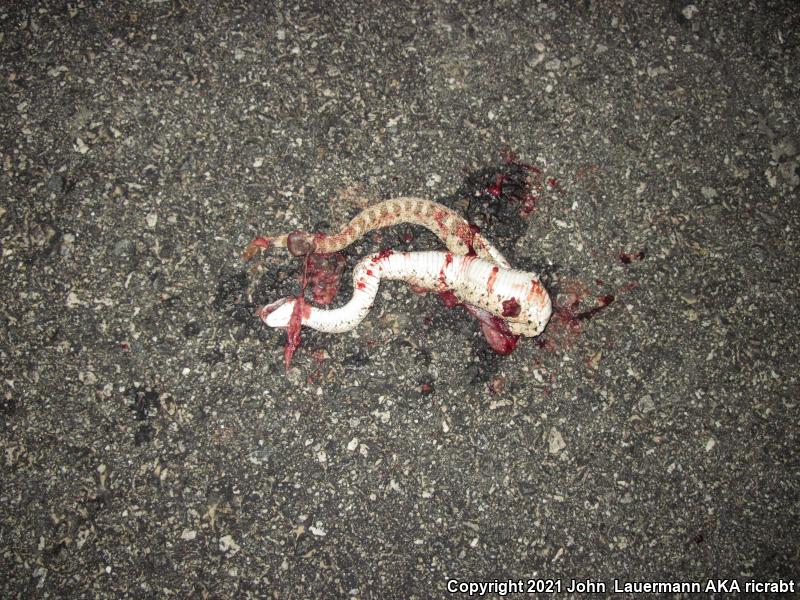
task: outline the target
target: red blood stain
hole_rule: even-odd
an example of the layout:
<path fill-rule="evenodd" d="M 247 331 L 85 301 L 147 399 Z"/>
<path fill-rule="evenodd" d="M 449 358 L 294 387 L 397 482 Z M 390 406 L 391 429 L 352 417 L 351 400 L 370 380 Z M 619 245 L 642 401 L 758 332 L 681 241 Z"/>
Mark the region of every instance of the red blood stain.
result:
<path fill-rule="evenodd" d="M 536 203 L 540 200 L 540 196 L 535 194 L 526 194 L 522 201 L 522 205 L 520 209 L 520 216 L 523 218 L 528 218 L 532 212 L 536 209 Z"/>
<path fill-rule="evenodd" d="M 487 342 L 494 351 L 502 355 L 507 355 L 514 351 L 518 341 L 519 336 L 512 333 L 504 320 L 484 310 L 469 304 L 463 304 L 464 308 L 480 322 L 482 332 Z"/>
<path fill-rule="evenodd" d="M 480 322 L 482 331 L 487 342 L 494 351 L 503 355 L 509 354 L 515 349 L 519 336 L 512 334 L 504 320 L 480 308 L 464 303 L 450 290 L 441 290 L 437 292 L 447 308 L 454 308 L 461 305 Z"/>
<path fill-rule="evenodd" d="M 312 295 L 314 302 L 324 305 L 330 304 L 338 293 L 341 276 L 346 262 L 344 256 L 338 253 L 330 254 L 315 253 L 310 255 L 306 263 L 306 271 L 305 276 L 312 285 Z"/>
<path fill-rule="evenodd" d="M 448 232 L 448 227 L 446 223 L 447 216 L 446 212 L 440 209 L 435 209 L 433 213 L 433 218 L 442 233 L 445 234 Z"/>
<path fill-rule="evenodd" d="M 345 258 L 340 254 L 319 254 L 305 254 L 304 266 L 300 284 L 301 288 L 287 326 L 287 339 L 284 349 L 284 359 L 285 369 L 288 370 L 294 353 L 301 344 L 301 332 L 303 319 L 307 319 L 310 315 L 312 307 L 305 303 L 304 295 L 309 283 L 312 283 L 312 296 L 315 302 L 325 305 L 330 304 L 338 292 L 341 275 L 345 264 Z M 314 238 L 309 238 L 307 234 L 302 234 L 295 239 L 299 240 L 295 250 L 300 250 L 307 241 Z"/>
<path fill-rule="evenodd" d="M 527 219 L 536 208 L 540 200 L 546 192 L 563 192 L 557 179 L 553 177 L 545 178 L 541 169 L 533 165 L 519 161 L 514 152 L 507 148 L 500 151 L 504 164 L 494 176 L 493 182 L 481 191 L 495 199 L 503 198 L 518 207 L 520 218 Z"/>
<path fill-rule="evenodd" d="M 615 296 L 611 294 L 601 296 L 597 297 L 597 306 L 577 314 L 573 317 L 577 320 L 587 320 L 591 318 L 601 311 L 603 310 L 615 300 Z"/>
<path fill-rule="evenodd" d="M 453 308 L 462 303 L 457 297 L 452 290 L 444 290 L 439 292 L 438 292 L 440 297 L 448 308 Z"/>
<path fill-rule="evenodd" d="M 447 282 L 445 271 L 448 266 L 452 264 L 453 259 L 453 255 L 449 252 L 445 254 L 444 263 L 440 270 L 438 277 L 441 286 L 446 288 L 446 280 Z"/>
<path fill-rule="evenodd" d="M 634 253 L 628 253 L 624 251 L 620 251 L 619 255 L 619 259 L 622 264 L 630 264 L 633 260 L 642 261 L 645 257 L 645 253 L 644 249 Z"/>
<path fill-rule="evenodd" d="M 499 270 L 500 267 L 494 266 L 491 271 L 488 277 L 487 282 L 487 290 L 489 294 L 493 293 L 493 288 L 496 281 Z"/>
<path fill-rule="evenodd" d="M 579 304 L 589 293 L 588 288 L 580 282 L 570 281 L 565 284 L 562 293 L 557 296 L 551 319 L 544 334 L 538 337 L 536 342 L 539 347 L 545 350 L 554 352 L 567 350 L 573 346 L 582 330 L 582 323 L 592 318 L 606 308 L 615 301 L 615 294 L 596 296 L 596 306 L 583 311 L 578 311 Z"/>
<path fill-rule="evenodd" d="M 360 281 L 356 283 L 358 289 L 362 289 L 362 290 L 366 288 L 366 284 L 362 281 Z"/>
<path fill-rule="evenodd" d="M 379 262 L 382 259 L 387 258 L 395 253 L 391 248 L 385 248 L 380 251 L 372 258 L 372 262 L 375 263 Z"/>
<path fill-rule="evenodd" d="M 420 392 L 424 395 L 428 395 L 432 393 L 433 391 L 433 386 L 428 383 L 422 383 L 420 387 Z"/>
<path fill-rule="evenodd" d="M 515 298 L 511 298 L 511 299 L 503 301 L 502 305 L 503 307 L 502 316 L 508 318 L 518 317 L 521 311 L 521 307 L 519 303 Z"/>
<path fill-rule="evenodd" d="M 456 237 L 462 240 L 467 247 L 468 250 L 466 254 L 468 256 L 475 256 L 476 254 L 474 248 L 474 238 L 480 231 L 479 227 L 470 223 L 459 223 L 456 228 L 455 233 Z"/>
<path fill-rule="evenodd" d="M 544 290 L 540 282 L 536 279 L 531 279 L 531 289 L 527 297 L 527 301 L 532 301 L 535 297 L 539 296 L 540 297 L 544 295 Z"/>
<path fill-rule="evenodd" d="M 519 336 L 512 334 L 503 320 L 496 317 L 492 317 L 491 322 L 481 321 L 481 328 L 487 342 L 494 351 L 502 355 L 508 355 L 512 353 L 518 342 Z"/>
<path fill-rule="evenodd" d="M 506 175 L 498 172 L 495 176 L 495 180 L 493 184 L 487 188 L 486 192 L 495 198 L 499 198 L 503 192 L 503 185 L 506 179 Z"/>
<path fill-rule="evenodd" d="M 284 350 L 284 358 L 285 370 L 288 371 L 294 353 L 301 343 L 301 333 L 302 321 L 304 313 L 305 303 L 302 294 L 295 298 L 296 301 L 287 328 L 287 339 Z"/>
<path fill-rule="evenodd" d="M 271 238 L 259 237 L 250 242 L 242 255 L 242 260 L 246 261 L 251 259 L 259 250 L 259 249 L 266 250 L 270 248 L 272 244 Z"/>

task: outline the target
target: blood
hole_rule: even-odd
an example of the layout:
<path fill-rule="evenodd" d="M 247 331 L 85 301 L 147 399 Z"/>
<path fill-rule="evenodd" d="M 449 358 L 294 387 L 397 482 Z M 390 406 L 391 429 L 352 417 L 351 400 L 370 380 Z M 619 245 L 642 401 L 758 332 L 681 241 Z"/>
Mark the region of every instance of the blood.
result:
<path fill-rule="evenodd" d="M 493 316 L 490 321 L 485 321 L 481 320 L 481 328 L 487 342 L 494 351 L 502 355 L 508 355 L 512 353 L 518 342 L 519 336 L 511 333 L 505 321 Z"/>
<path fill-rule="evenodd" d="M 552 317 L 544 334 L 537 338 L 536 343 L 540 348 L 550 351 L 565 351 L 572 347 L 575 343 L 582 330 L 582 323 L 592 318 L 612 304 L 617 297 L 613 294 L 600 295 L 595 298 L 596 303 L 594 307 L 581 311 L 577 310 L 583 299 L 589 294 L 589 290 L 583 283 L 576 281 L 569 281 L 564 286 L 563 292 L 557 296 L 554 304 Z M 624 293 L 623 289 L 618 293 Z"/>
<path fill-rule="evenodd" d="M 447 213 L 440 209 L 435 209 L 433 213 L 433 219 L 437 224 L 440 230 L 443 234 L 447 234 L 449 228 L 445 222 L 447 217 Z"/>
<path fill-rule="evenodd" d="M 344 269 L 346 260 L 342 254 L 338 253 L 328 254 L 316 253 L 308 256 L 306 264 L 306 275 L 312 286 L 312 297 L 315 302 L 322 305 L 330 305 L 338 293 L 342 273 Z"/>
<path fill-rule="evenodd" d="M 301 343 L 301 330 L 305 304 L 302 294 L 295 298 L 296 301 L 287 328 L 287 339 L 284 350 L 284 359 L 285 371 L 289 370 L 291 361 L 294 353 Z"/>
<path fill-rule="evenodd" d="M 642 261 L 645 257 L 645 253 L 644 249 L 634 253 L 628 253 L 624 251 L 620 251 L 618 258 L 622 264 L 629 264 L 635 260 Z"/>
<path fill-rule="evenodd" d="M 304 295 L 309 283 L 313 286 L 311 290 L 313 300 L 317 303 L 323 305 L 330 304 L 338 293 L 341 276 L 345 265 L 345 257 L 340 254 L 307 253 L 304 259 L 304 266 L 300 284 L 301 288 L 292 312 L 287 328 L 287 339 L 284 349 L 284 360 L 285 368 L 288 372 L 294 352 L 301 346 L 301 335 L 302 321 L 310 316 L 311 306 L 305 303 Z M 314 238 L 301 233 L 297 236 L 290 234 L 286 245 L 295 244 L 294 249 L 290 248 L 290 252 L 297 251 L 314 247 Z"/>
<path fill-rule="evenodd" d="M 538 167 L 520 161 L 515 153 L 505 146 L 501 151 L 503 163 L 498 171 L 494 174 L 493 179 L 481 192 L 496 200 L 503 199 L 516 206 L 520 217 L 526 219 L 535 211 L 539 202 L 547 192 L 563 192 L 557 179 L 553 177 L 545 177 L 542 170 Z"/>
<path fill-rule="evenodd" d="M 615 300 L 615 296 L 611 294 L 601 296 L 597 297 L 597 306 L 577 314 L 573 316 L 577 320 L 587 320 L 591 318 L 601 311 L 608 307 Z"/>
<path fill-rule="evenodd" d="M 375 263 L 379 262 L 382 259 L 387 258 L 395 253 L 391 248 L 385 248 L 380 251 L 372 258 L 372 262 Z"/>
<path fill-rule="evenodd" d="M 440 297 L 448 308 L 453 308 L 461 304 L 461 301 L 457 297 L 452 290 L 444 290 L 438 292 Z"/>
<path fill-rule="evenodd" d="M 531 289 L 527 297 L 528 303 L 538 296 L 544 296 L 545 292 L 540 282 L 536 279 L 531 279 Z"/>
<path fill-rule="evenodd" d="M 521 311 L 521 307 L 519 303 L 515 298 L 508 299 L 502 302 L 503 309 L 502 316 L 508 318 L 518 317 Z"/>
<path fill-rule="evenodd" d="M 447 280 L 445 272 L 446 268 L 452 263 L 453 259 L 453 255 L 449 252 L 445 254 L 444 263 L 440 270 L 438 276 L 439 282 L 442 287 L 446 287 L 447 283 Z"/>
<path fill-rule="evenodd" d="M 511 332 L 506 322 L 502 319 L 480 308 L 464 303 L 464 308 L 480 322 L 482 332 L 487 342 L 492 349 L 499 354 L 506 355 L 510 354 L 516 347 L 519 337 Z"/>
<path fill-rule="evenodd" d="M 520 214 L 522 218 L 528 218 L 532 212 L 536 209 L 536 203 L 540 200 L 540 196 L 535 194 L 526 194 L 522 201 L 522 205 L 520 209 Z"/>
<path fill-rule="evenodd" d="M 439 296 L 448 308 L 454 308 L 460 305 L 480 322 L 482 332 L 489 346 L 496 352 L 502 355 L 508 355 L 516 348 L 519 336 L 511 333 L 506 322 L 502 319 L 484 310 L 461 301 L 451 289 L 437 291 Z"/>
<path fill-rule="evenodd" d="M 456 236 L 463 241 L 467 248 L 466 256 L 476 256 L 474 248 L 474 238 L 480 231 L 479 227 L 470 223 L 461 223 L 456 227 L 455 234 Z"/>
<path fill-rule="evenodd" d="M 248 261 L 260 250 L 266 250 L 270 248 L 272 244 L 271 238 L 259 237 L 252 240 L 248 245 L 242 255 L 242 261 Z"/>
<path fill-rule="evenodd" d="M 487 290 L 489 294 L 493 293 L 493 288 L 496 281 L 499 270 L 500 267 L 494 266 L 491 271 L 487 280 Z"/>
<path fill-rule="evenodd" d="M 486 189 L 487 193 L 495 198 L 499 198 L 503 192 L 503 185 L 505 181 L 507 176 L 502 173 L 497 173 L 495 176 L 495 180 L 493 184 Z"/>

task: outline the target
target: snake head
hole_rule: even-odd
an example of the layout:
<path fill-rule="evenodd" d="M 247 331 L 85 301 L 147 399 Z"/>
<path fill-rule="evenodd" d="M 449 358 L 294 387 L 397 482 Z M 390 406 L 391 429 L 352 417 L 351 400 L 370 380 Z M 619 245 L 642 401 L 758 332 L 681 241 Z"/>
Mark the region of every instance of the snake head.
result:
<path fill-rule="evenodd" d="M 311 254 L 316 251 L 316 238 L 315 234 L 298 231 L 295 231 L 287 235 L 287 239 L 286 244 L 287 248 L 292 255 L 297 257 L 304 256 Z"/>
<path fill-rule="evenodd" d="M 296 298 L 292 297 L 285 297 L 263 307 L 256 312 L 256 316 L 262 320 L 268 326 L 277 328 L 284 327 L 288 327 L 291 318 L 294 310 L 294 306 L 296 302 Z"/>

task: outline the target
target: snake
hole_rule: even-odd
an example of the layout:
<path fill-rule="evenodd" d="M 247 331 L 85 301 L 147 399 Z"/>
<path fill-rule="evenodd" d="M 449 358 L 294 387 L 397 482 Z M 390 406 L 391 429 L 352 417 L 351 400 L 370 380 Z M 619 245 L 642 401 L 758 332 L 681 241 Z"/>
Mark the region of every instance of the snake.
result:
<path fill-rule="evenodd" d="M 417 291 L 437 292 L 449 307 L 460 305 L 478 319 L 488 343 L 498 353 L 507 354 L 514 350 L 518 336 L 535 337 L 545 329 L 552 313 L 551 298 L 536 273 L 512 268 L 500 251 L 460 214 L 441 204 L 420 198 L 402 197 L 381 202 L 366 208 L 335 234 L 296 232 L 269 237 L 257 237 L 249 244 L 242 257 L 249 260 L 257 253 L 273 247 L 284 247 L 294 256 L 336 252 L 345 248 L 371 231 L 404 223 L 420 225 L 435 233 L 446 247 L 447 251 L 398 252 L 388 248 L 359 260 L 353 271 L 353 295 L 347 303 L 335 309 L 324 309 L 308 304 L 302 296 L 282 298 L 259 309 L 256 314 L 268 327 L 292 329 L 293 323 L 330 333 L 340 333 L 355 329 L 369 313 L 382 279 L 404 281 Z"/>

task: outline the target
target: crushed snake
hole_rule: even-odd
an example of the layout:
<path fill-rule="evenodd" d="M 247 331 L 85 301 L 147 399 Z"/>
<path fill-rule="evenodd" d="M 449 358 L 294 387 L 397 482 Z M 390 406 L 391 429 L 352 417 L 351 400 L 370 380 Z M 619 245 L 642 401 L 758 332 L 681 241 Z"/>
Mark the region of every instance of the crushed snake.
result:
<path fill-rule="evenodd" d="M 287 368 L 293 351 L 299 344 L 299 324 L 324 332 L 337 333 L 353 330 L 367 315 L 374 301 L 381 279 L 406 281 L 417 291 L 436 291 L 449 307 L 460 305 L 478 319 L 485 337 L 492 348 L 503 355 L 512 352 L 519 336 L 535 337 L 543 331 L 552 313 L 551 299 L 535 273 L 512 269 L 501 253 L 458 213 L 438 203 L 416 198 L 396 198 L 366 208 L 337 234 L 295 232 L 272 237 L 259 237 L 252 241 L 243 254 L 244 259 L 252 258 L 258 251 L 276 247 L 285 247 L 295 256 L 310 256 L 316 253 L 332 253 L 343 249 L 370 231 L 402 223 L 418 224 L 429 229 L 443 241 L 449 251 L 397 252 L 388 249 L 362 259 L 353 270 L 353 297 L 347 304 L 335 309 L 323 309 L 307 304 L 302 296 L 284 298 L 260 308 L 256 315 L 269 327 L 288 328 L 289 336 L 285 356 Z"/>
<path fill-rule="evenodd" d="M 438 236 L 452 253 L 460 255 L 473 253 L 506 268 L 511 266 L 500 252 L 479 233 L 477 229 L 456 212 L 441 204 L 423 199 L 410 197 L 402 197 L 378 203 L 366 209 L 356 216 L 338 233 L 331 235 L 320 233 L 312 234 L 297 232 L 271 237 L 260 237 L 253 240 L 242 255 L 246 261 L 261 249 L 265 250 L 271 247 L 286 247 L 294 256 L 303 256 L 312 252 L 331 253 L 344 249 L 370 231 L 404 223 L 420 225 L 428 229 Z"/>

